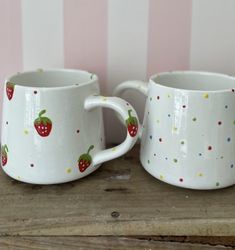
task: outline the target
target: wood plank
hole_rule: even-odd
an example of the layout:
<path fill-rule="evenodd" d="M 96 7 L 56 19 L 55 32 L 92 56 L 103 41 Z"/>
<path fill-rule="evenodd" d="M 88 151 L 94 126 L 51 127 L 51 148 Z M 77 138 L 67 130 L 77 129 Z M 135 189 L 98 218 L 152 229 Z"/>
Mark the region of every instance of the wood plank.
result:
<path fill-rule="evenodd" d="M 60 250 L 64 249 L 75 250 L 79 250 L 84 249 L 89 250 L 93 249 L 98 250 L 107 249 L 112 250 L 141 250 L 145 249 L 158 250 L 199 250 L 213 250 L 232 249 L 232 247 L 217 246 L 213 246 L 200 244 L 182 243 L 172 242 L 164 242 L 149 240 L 143 240 L 131 238 L 120 237 L 4 237 L 0 239 L 0 250 L 6 249 L 17 250 L 27 250 L 32 249 L 36 250 L 53 249 Z"/>
<path fill-rule="evenodd" d="M 40 236 L 55 235 L 59 236 L 74 235 L 94 236 L 99 235 L 117 235 L 121 236 L 136 235 L 169 235 L 230 236 L 235 236 L 235 211 L 234 186 L 223 190 L 205 191 L 199 191 L 177 188 L 156 180 L 141 168 L 138 158 L 139 148 L 137 147 L 126 156 L 103 165 L 98 171 L 83 179 L 66 184 L 49 186 L 38 186 L 21 183 L 11 179 L 2 172 L 0 174 L 0 235 L 31 235 Z"/>

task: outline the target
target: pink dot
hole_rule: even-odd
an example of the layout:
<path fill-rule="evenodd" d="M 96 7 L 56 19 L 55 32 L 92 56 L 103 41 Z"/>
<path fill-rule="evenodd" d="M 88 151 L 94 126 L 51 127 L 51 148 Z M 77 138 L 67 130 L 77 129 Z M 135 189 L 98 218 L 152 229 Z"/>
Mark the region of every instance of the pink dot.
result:
<path fill-rule="evenodd" d="M 209 151 L 212 150 L 212 146 L 208 146 L 208 149 Z"/>
<path fill-rule="evenodd" d="M 182 182 L 183 182 L 183 178 L 180 178 L 179 181 Z"/>

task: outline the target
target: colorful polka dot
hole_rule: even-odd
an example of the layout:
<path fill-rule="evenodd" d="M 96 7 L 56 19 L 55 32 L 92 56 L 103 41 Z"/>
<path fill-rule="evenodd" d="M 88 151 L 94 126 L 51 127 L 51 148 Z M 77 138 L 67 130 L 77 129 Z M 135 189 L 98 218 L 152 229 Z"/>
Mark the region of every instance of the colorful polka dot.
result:
<path fill-rule="evenodd" d="M 26 128 L 24 131 L 25 136 L 26 135 L 30 134 L 29 133 L 29 132 Z"/>
<path fill-rule="evenodd" d="M 161 99 L 160 98 L 160 96 L 157 96 L 157 100 Z"/>
<path fill-rule="evenodd" d="M 34 94 L 37 94 L 37 91 L 34 91 Z"/>
<path fill-rule="evenodd" d="M 72 171 L 72 169 L 71 168 L 67 168 L 66 171 L 67 173 L 71 173 Z"/>
<path fill-rule="evenodd" d="M 186 144 L 185 143 L 183 140 L 179 143 L 182 145 Z"/>
<path fill-rule="evenodd" d="M 152 135 L 150 135 L 149 138 L 152 139 Z"/>
<path fill-rule="evenodd" d="M 225 105 L 225 109 L 228 109 L 228 105 Z"/>
<path fill-rule="evenodd" d="M 177 127 L 173 127 L 173 132 L 175 132 L 179 129 Z"/>
<path fill-rule="evenodd" d="M 8 121 L 6 121 L 6 125 L 8 125 Z"/>
<path fill-rule="evenodd" d="M 115 150 L 116 152 L 116 147 L 112 148 L 113 153 Z"/>
<path fill-rule="evenodd" d="M 81 131 L 79 129 L 75 132 L 79 133 Z"/>
<path fill-rule="evenodd" d="M 200 172 L 196 175 L 199 177 L 202 177 L 203 175 L 204 174 Z"/>
<path fill-rule="evenodd" d="M 156 153 L 154 153 L 155 158 L 156 157 Z"/>
<path fill-rule="evenodd" d="M 159 142 L 162 142 L 162 138 L 159 138 Z"/>
<path fill-rule="evenodd" d="M 232 89 L 232 92 L 235 92 L 235 89 Z"/>
<path fill-rule="evenodd" d="M 183 182 L 183 178 L 179 178 L 179 181 L 182 182 Z"/>
<path fill-rule="evenodd" d="M 202 153 L 199 153 L 199 156 L 202 156 Z"/>
<path fill-rule="evenodd" d="M 107 101 L 107 99 L 108 98 L 104 97 L 103 96 L 102 101 Z"/>
<path fill-rule="evenodd" d="M 170 94 L 168 94 L 167 97 L 170 98 Z"/>
<path fill-rule="evenodd" d="M 231 138 L 229 136 L 227 139 L 227 142 L 230 142 L 231 140 Z"/>
<path fill-rule="evenodd" d="M 163 175 L 160 175 L 160 179 L 163 180 L 164 179 Z"/>
<path fill-rule="evenodd" d="M 129 106 L 130 105 L 127 101 L 126 105 Z"/>
<path fill-rule="evenodd" d="M 169 115 L 168 113 L 168 117 L 171 117 L 170 113 Z"/>
<path fill-rule="evenodd" d="M 220 121 L 218 121 L 218 125 L 222 125 L 222 122 Z"/>
<path fill-rule="evenodd" d="M 182 105 L 182 108 L 186 108 L 186 105 Z"/>
<path fill-rule="evenodd" d="M 225 157 L 221 156 L 220 159 L 223 159 Z"/>
<path fill-rule="evenodd" d="M 155 121 L 158 123 L 160 123 L 160 120 Z"/>
<path fill-rule="evenodd" d="M 149 163 L 147 164 L 150 164 L 150 160 L 146 161 Z"/>
<path fill-rule="evenodd" d="M 209 98 L 209 94 L 208 93 L 204 93 L 203 96 L 206 100 L 207 99 Z"/>
<path fill-rule="evenodd" d="M 221 185 L 220 184 L 219 182 L 216 182 L 216 185 L 217 187 Z"/>
<path fill-rule="evenodd" d="M 152 101 L 152 97 L 150 97 L 150 101 Z"/>
<path fill-rule="evenodd" d="M 31 162 L 30 167 L 34 167 L 34 163 L 33 165 Z"/>
<path fill-rule="evenodd" d="M 195 116 L 192 120 L 193 121 L 195 122 L 197 120 Z"/>
<path fill-rule="evenodd" d="M 232 164 L 229 166 L 232 168 L 235 166 Z"/>
<path fill-rule="evenodd" d="M 165 156 L 165 160 L 168 160 L 167 156 L 166 158 Z"/>
<path fill-rule="evenodd" d="M 235 119 L 233 122 L 234 126 L 235 124 Z"/>
<path fill-rule="evenodd" d="M 208 146 L 208 150 L 211 151 L 212 150 L 212 146 Z"/>

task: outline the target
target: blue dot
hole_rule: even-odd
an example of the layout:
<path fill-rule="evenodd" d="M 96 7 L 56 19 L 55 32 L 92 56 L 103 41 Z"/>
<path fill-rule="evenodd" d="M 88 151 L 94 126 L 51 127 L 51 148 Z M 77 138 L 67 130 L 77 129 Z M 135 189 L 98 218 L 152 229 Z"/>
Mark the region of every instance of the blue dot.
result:
<path fill-rule="evenodd" d="M 150 135 L 149 138 L 152 139 L 152 135 Z"/>
<path fill-rule="evenodd" d="M 156 156 L 156 153 L 154 153 L 154 156 Z"/>
<path fill-rule="evenodd" d="M 199 153 L 199 156 L 202 156 L 202 153 Z"/>
<path fill-rule="evenodd" d="M 228 136 L 227 141 L 230 142 L 231 140 L 230 136 L 229 138 Z"/>
<path fill-rule="evenodd" d="M 232 164 L 229 166 L 232 168 L 235 166 Z"/>
<path fill-rule="evenodd" d="M 169 117 L 172 115 L 168 114 L 168 118 Z"/>
<path fill-rule="evenodd" d="M 167 156 L 166 158 L 165 156 L 165 160 L 168 160 Z"/>

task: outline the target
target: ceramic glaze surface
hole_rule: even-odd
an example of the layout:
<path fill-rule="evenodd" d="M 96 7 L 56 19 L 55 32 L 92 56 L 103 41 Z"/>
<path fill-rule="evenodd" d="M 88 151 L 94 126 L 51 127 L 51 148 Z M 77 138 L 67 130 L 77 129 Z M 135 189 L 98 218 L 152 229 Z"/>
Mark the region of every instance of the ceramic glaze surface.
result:
<path fill-rule="evenodd" d="M 235 184 L 235 78 L 218 74 L 194 72 L 176 72 L 174 73 L 164 73 L 169 79 L 163 83 L 163 75 L 155 76 L 151 78 L 149 84 L 138 82 L 127 82 L 122 84 L 117 87 L 116 92 L 118 95 L 126 89 L 131 88 L 142 90 L 147 96 L 141 139 L 141 146 L 140 159 L 143 166 L 149 173 L 160 180 L 177 186 L 198 189 L 217 189 Z M 200 86 L 198 82 L 204 82 L 203 86 L 204 90 L 199 90 Z M 187 78 L 187 82 L 183 81 Z"/>
<path fill-rule="evenodd" d="M 94 75 L 87 72 L 74 70 L 53 70 L 51 71 L 42 71 L 28 72 L 16 75 L 6 80 L 4 91 L 3 115 L 2 124 L 2 146 L 1 150 L 2 168 L 11 177 L 25 182 L 39 184 L 50 184 L 68 182 L 86 176 L 95 170 L 104 162 L 120 156 L 129 150 L 133 146 L 137 139 L 138 119 L 134 110 L 129 103 L 119 98 L 113 97 L 104 97 L 99 95 L 99 89 L 98 78 Z M 125 141 L 121 144 L 114 148 L 104 150 L 105 144 L 103 120 L 101 107 L 111 108 L 119 114 L 125 122 L 129 121 L 127 128 L 127 136 Z M 131 130 L 136 129 L 135 133 Z"/>

